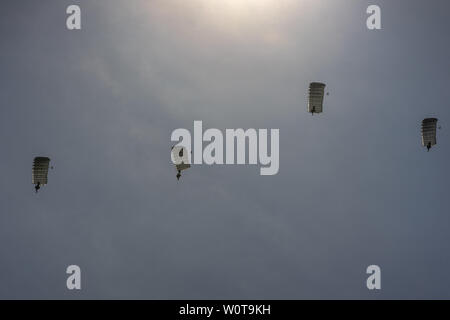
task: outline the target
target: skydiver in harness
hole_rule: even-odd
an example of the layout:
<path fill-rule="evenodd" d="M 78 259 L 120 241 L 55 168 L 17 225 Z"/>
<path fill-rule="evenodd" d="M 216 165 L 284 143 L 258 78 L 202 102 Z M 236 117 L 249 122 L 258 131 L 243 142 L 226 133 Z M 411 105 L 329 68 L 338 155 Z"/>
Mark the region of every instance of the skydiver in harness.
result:
<path fill-rule="evenodd" d="M 40 182 L 39 182 L 35 185 L 35 190 L 37 194 L 40 188 Z"/>
<path fill-rule="evenodd" d="M 177 174 L 176 176 L 178 181 L 180 179 L 181 175 L 181 170 L 177 170 Z M 179 152 L 179 157 L 182 158 L 184 153 L 183 150 L 183 148 L 181 148 L 181 150 Z M 183 165 L 183 162 L 182 163 Z"/>
<path fill-rule="evenodd" d="M 181 169 L 178 169 L 179 165 L 176 165 L 177 169 L 177 173 L 176 177 L 178 181 L 179 180 L 181 176 Z M 182 158 L 184 154 L 184 150 L 185 149 L 181 148 L 178 154 L 179 157 Z M 183 160 L 182 162 L 181 160 L 181 164 L 184 164 Z M 174 146 L 173 145 L 171 149 L 173 150 Z"/>
<path fill-rule="evenodd" d="M 311 111 L 312 117 L 314 115 L 315 111 L 315 106 L 313 106 Z"/>
<path fill-rule="evenodd" d="M 429 152 L 431 148 L 431 142 L 428 142 L 427 147 L 427 151 Z"/>

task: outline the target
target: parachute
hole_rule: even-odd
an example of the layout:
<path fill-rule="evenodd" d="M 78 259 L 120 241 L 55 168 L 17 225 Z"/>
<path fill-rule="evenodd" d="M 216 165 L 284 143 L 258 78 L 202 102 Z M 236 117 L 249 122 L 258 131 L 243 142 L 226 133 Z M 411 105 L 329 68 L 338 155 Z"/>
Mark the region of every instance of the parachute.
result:
<path fill-rule="evenodd" d="M 190 165 L 188 152 L 186 148 L 181 146 L 176 146 L 172 147 L 172 160 L 175 165 L 177 172 L 177 180 L 179 180 L 181 176 L 181 171 L 185 170 L 191 167 L 190 166 Z"/>
<path fill-rule="evenodd" d="M 324 91 L 324 90 L 326 86 L 324 83 L 315 82 L 311 82 L 309 86 L 308 110 L 308 112 L 312 114 L 317 113 L 322 113 L 323 109 Z"/>
<path fill-rule="evenodd" d="M 41 186 L 46 185 L 48 182 L 48 174 L 50 159 L 46 157 L 36 157 L 34 159 L 32 171 L 32 182 L 35 186 L 36 193 L 37 193 Z"/>
<path fill-rule="evenodd" d="M 434 118 L 427 118 L 422 121 L 422 131 L 421 129 L 422 137 L 422 146 L 427 147 L 428 151 L 430 150 L 432 146 L 436 145 L 437 141 L 436 138 L 436 131 L 437 123 L 438 119 Z"/>

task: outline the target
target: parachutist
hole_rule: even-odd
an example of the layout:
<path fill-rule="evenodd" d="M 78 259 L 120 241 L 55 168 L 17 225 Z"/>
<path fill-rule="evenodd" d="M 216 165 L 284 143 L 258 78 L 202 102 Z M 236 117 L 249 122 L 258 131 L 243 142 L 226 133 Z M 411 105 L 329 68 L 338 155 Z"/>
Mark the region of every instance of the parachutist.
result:
<path fill-rule="evenodd" d="M 41 186 L 45 186 L 48 182 L 48 172 L 49 168 L 50 158 L 46 157 L 35 157 L 33 161 L 32 174 L 32 184 L 34 184 L 36 193 L 38 193 L 38 192 L 41 187 Z"/>
<path fill-rule="evenodd" d="M 188 152 L 184 152 L 185 147 L 179 146 L 174 146 L 172 149 L 172 160 L 175 165 L 175 166 L 177 173 L 176 178 L 177 176 L 177 180 L 179 180 L 181 176 L 181 171 L 188 169 L 190 166 L 188 156 Z"/>
<path fill-rule="evenodd" d="M 427 148 L 428 153 L 432 147 L 433 146 L 437 144 L 436 134 L 438 118 L 427 118 L 422 121 L 422 131 L 421 129 L 422 137 L 422 145 Z"/>
<path fill-rule="evenodd" d="M 35 186 L 36 194 L 40 188 L 48 183 L 48 174 L 50 159 L 47 157 L 35 157 L 33 162 L 32 173 L 32 182 Z"/>
<path fill-rule="evenodd" d="M 308 109 L 307 107 L 308 112 L 312 113 L 312 114 L 316 113 L 319 114 L 323 112 L 323 104 L 325 93 L 325 89 L 326 85 L 323 83 L 316 82 L 312 82 L 309 86 Z"/>

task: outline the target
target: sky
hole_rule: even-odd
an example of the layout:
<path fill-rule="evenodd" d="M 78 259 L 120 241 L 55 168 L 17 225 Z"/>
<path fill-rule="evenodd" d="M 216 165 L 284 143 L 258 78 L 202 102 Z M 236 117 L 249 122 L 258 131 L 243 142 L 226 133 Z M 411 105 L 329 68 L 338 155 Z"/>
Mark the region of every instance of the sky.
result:
<path fill-rule="evenodd" d="M 358 0 L 246 0 L 62 1 L 2 0 L 0 6 L 0 167 L 0 299 L 450 299 L 450 206 L 448 160 L 450 153 L 449 69 L 450 44 L 448 40 L 450 3 L 446 0 Z M 204 128 L 280 129 L 280 171 L 275 176 L 261 176 L 256 165 L 194 165 L 177 181 L 175 168 L 170 162 L 171 132 L 179 127 L 193 131 L 194 120 L 202 120 Z M 52 158 L 49 183 L 36 195 L 31 181 L 32 160 L 38 155 Z M 312 80 L 327 83 L 323 114 L 311 116 L 307 111 L 307 88 Z M 428 153 L 421 143 L 420 124 L 427 117 L 439 117 L 438 144 Z M 82 30 L 66 30 L 66 8 L 73 3 L 81 7 Z M 373 3 L 381 6 L 382 30 L 367 30 L 367 7 Z M 70 291 L 66 286 L 68 265 L 80 265 L 83 289 Z M 368 291 L 366 268 L 373 264 L 381 266 L 381 290 Z"/>

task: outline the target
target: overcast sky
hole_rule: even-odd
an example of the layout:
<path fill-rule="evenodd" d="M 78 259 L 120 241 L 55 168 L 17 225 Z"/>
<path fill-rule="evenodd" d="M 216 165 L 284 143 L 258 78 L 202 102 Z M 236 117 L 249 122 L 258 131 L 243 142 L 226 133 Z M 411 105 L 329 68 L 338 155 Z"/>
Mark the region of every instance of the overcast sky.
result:
<path fill-rule="evenodd" d="M 204 0 L 62 1 L 2 0 L 0 4 L 0 168 L 0 298 L 122 298 L 157 299 L 450 298 L 450 201 L 449 192 L 450 118 L 450 44 L 448 40 L 450 5 L 449 0 L 359 0 Z M 259 166 L 194 166 L 185 172 L 178 183 L 170 160 L 171 134 L 175 128 L 193 129 L 193 120 L 203 120 L 203 128 L 280 128 L 280 172 L 274 176 L 259 176 Z M 323 114 L 312 116 L 306 112 L 307 87 L 310 81 L 324 81 L 330 94 L 326 97 Z M 49 156 L 55 169 L 49 173 L 49 183 L 36 196 L 31 180 L 31 167 L 34 156 Z M 423 117 L 439 117 L 438 144 L 428 153 L 421 145 L 420 124 Z M 382 267 L 382 291 L 374 292 L 366 288 L 366 267 L 374 263 Z M 66 6 L 79 3 L 82 11 L 82 31 L 66 30 Z M 382 31 L 369 31 L 366 27 L 366 8 L 377 3 L 382 9 Z M 82 269 L 82 291 L 71 291 L 66 289 L 66 268 L 73 263 Z"/>

